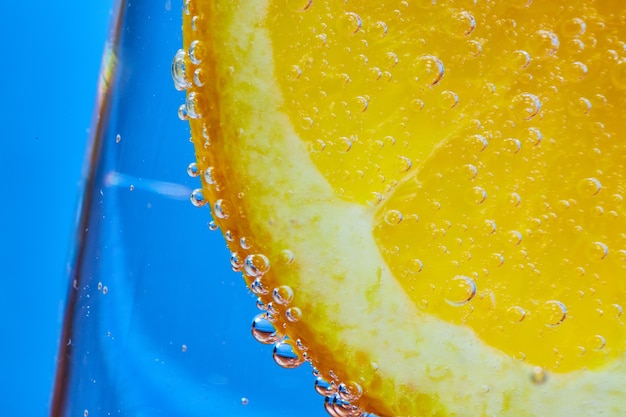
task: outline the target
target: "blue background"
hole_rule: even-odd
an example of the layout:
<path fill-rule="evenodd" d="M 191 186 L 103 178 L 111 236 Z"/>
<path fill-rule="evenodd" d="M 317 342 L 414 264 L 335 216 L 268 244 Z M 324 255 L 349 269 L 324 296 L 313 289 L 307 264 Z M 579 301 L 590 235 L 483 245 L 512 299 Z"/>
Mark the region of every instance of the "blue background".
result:
<path fill-rule="evenodd" d="M 67 290 L 66 269 L 73 238 L 85 148 L 91 121 L 102 52 L 109 24 L 113 0 L 57 1 L 34 0 L 29 2 L 9 1 L 3 4 L 3 20 L 0 30 L 2 64 L 0 68 L 3 84 L 0 96 L 0 264 L 0 400 L 3 417 L 48 415 L 64 302 Z"/>

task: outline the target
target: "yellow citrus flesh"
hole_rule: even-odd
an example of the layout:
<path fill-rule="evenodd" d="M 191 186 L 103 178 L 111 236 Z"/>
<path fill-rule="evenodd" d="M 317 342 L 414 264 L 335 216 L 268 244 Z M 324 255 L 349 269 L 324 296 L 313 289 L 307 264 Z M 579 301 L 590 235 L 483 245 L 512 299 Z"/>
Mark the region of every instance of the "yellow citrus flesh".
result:
<path fill-rule="evenodd" d="M 623 198 L 626 191 L 626 137 L 621 125 L 626 121 L 626 10 L 613 1 L 418 2 L 248 1 L 197 1 L 186 2 L 184 18 L 185 75 L 188 79 L 188 112 L 205 194 L 233 254 L 231 261 L 271 311 L 275 326 L 294 341 L 294 351 L 310 360 L 326 379 L 352 387 L 351 404 L 380 415 L 501 416 L 618 416 L 626 405 L 625 331 L 621 308 L 626 305 L 626 221 Z M 334 413 L 348 412 L 338 404 Z"/>

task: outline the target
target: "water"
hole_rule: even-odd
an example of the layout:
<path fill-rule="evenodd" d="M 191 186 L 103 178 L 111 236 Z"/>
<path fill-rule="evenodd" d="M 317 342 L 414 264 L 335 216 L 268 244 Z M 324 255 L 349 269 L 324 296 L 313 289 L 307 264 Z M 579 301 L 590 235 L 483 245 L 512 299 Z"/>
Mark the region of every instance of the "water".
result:
<path fill-rule="evenodd" d="M 210 214 L 208 207 L 196 208 L 190 202 L 190 195 L 200 182 L 186 173 L 194 157 L 187 123 L 180 121 L 176 110 L 185 97 L 172 86 L 171 59 L 181 44 L 181 2 L 169 1 L 118 1 L 112 25 L 112 34 L 104 56 L 95 121 L 87 158 L 88 177 L 76 237 L 76 246 L 68 276 L 68 298 L 51 416 L 203 416 L 326 415 L 322 397 L 315 393 L 313 372 L 307 363 L 292 371 L 274 364 L 272 346 L 259 344 L 251 335 L 251 322 L 258 311 L 253 294 L 247 290 L 240 275 L 232 272 L 228 252 L 220 233 L 209 230 Z"/>

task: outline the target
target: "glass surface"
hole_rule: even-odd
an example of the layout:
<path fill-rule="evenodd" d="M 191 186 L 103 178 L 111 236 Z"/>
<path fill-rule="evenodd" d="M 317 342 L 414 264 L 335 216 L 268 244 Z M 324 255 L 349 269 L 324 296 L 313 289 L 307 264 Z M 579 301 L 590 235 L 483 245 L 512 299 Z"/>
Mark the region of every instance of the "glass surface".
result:
<path fill-rule="evenodd" d="M 187 123 L 179 120 L 176 111 L 185 96 L 173 88 L 170 63 L 181 42 L 181 4 L 173 0 L 118 1 L 109 40 L 104 54 L 97 106 L 87 158 L 87 175 L 69 280 L 69 290 L 51 416 L 205 416 L 324 415 L 323 398 L 314 392 L 310 365 L 306 364 L 295 370 L 282 369 L 273 362 L 271 346 L 261 345 L 250 334 L 252 318 L 258 313 L 254 297 L 246 288 L 241 276 L 230 271 L 227 251 L 220 233 L 209 231 L 210 209 L 193 207 L 189 200 L 190 192 L 201 183 L 187 174 L 187 167 L 194 157 Z"/>

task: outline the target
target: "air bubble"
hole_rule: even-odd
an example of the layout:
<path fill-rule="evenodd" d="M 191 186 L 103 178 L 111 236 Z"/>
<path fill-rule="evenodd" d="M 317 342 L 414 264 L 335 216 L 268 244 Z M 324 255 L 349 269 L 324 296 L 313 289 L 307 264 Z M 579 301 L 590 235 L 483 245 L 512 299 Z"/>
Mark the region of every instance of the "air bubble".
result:
<path fill-rule="evenodd" d="M 358 400 L 361 396 L 363 391 L 359 383 L 353 382 L 349 382 L 347 383 L 342 383 L 338 385 L 337 392 L 338 396 L 343 400 L 351 402 Z"/>
<path fill-rule="evenodd" d="M 202 68 L 198 68 L 194 71 L 193 78 L 194 84 L 198 87 L 203 87 L 207 80 L 207 76 Z"/>
<path fill-rule="evenodd" d="M 293 290 L 288 285 L 284 285 L 274 288 L 272 295 L 275 302 L 282 305 L 287 305 L 292 301 L 293 297 Z"/>
<path fill-rule="evenodd" d="M 600 260 L 605 259 L 609 252 L 608 246 L 602 242 L 592 242 L 589 246 L 587 251 L 587 255 L 590 260 Z"/>
<path fill-rule="evenodd" d="M 340 26 L 343 31 L 348 33 L 355 34 L 361 29 L 362 25 L 362 21 L 360 16 L 355 13 L 351 12 L 345 12 L 340 18 Z"/>
<path fill-rule="evenodd" d="M 527 68 L 530 64 L 531 60 L 531 56 L 527 51 L 523 50 L 514 50 L 511 54 L 509 61 L 509 65 L 512 69 L 519 70 Z"/>
<path fill-rule="evenodd" d="M 579 81 L 586 77 L 588 70 L 587 66 L 583 62 L 576 61 L 567 65 L 564 69 L 564 75 L 568 80 L 573 81 Z"/>
<path fill-rule="evenodd" d="M 368 99 L 362 96 L 356 96 L 352 101 L 352 103 L 351 107 L 353 111 L 360 112 L 365 112 L 367 109 L 369 105 Z"/>
<path fill-rule="evenodd" d="M 192 86 L 187 78 L 186 71 L 186 66 L 185 61 L 187 54 L 183 49 L 179 49 L 176 53 L 173 59 L 172 64 L 171 71 L 172 77 L 176 90 L 182 91 Z"/>
<path fill-rule="evenodd" d="M 387 67 L 390 69 L 396 66 L 397 65 L 399 60 L 397 54 L 391 51 L 386 53 Z"/>
<path fill-rule="evenodd" d="M 121 141 L 121 135 L 119 134 L 117 134 L 115 140 L 116 143 L 120 143 Z"/>
<path fill-rule="evenodd" d="M 202 62 L 205 57 L 206 53 L 206 48 L 203 42 L 199 40 L 195 40 L 191 42 L 188 55 L 190 60 L 193 64 L 198 65 Z"/>
<path fill-rule="evenodd" d="M 509 194 L 509 201 L 512 206 L 516 207 L 520 205 L 521 201 L 521 197 L 518 193 L 514 192 Z"/>
<path fill-rule="evenodd" d="M 458 11 L 453 14 L 449 27 L 450 33 L 454 36 L 461 38 L 468 36 L 475 30 L 476 26 L 476 22 L 474 16 L 470 13 L 466 11 Z"/>
<path fill-rule="evenodd" d="M 282 265 L 287 265 L 292 264 L 294 260 L 294 256 L 293 252 L 287 249 L 283 250 L 282 250 L 279 257 L 280 263 L 284 264 Z"/>
<path fill-rule="evenodd" d="M 203 194 L 203 190 L 198 188 L 193 190 L 190 196 L 190 200 L 193 205 L 197 207 L 199 207 L 204 206 L 207 202 Z"/>
<path fill-rule="evenodd" d="M 579 194 L 584 197 L 590 197 L 595 195 L 599 193 L 602 187 L 601 183 L 598 179 L 593 177 L 588 177 L 590 178 L 585 178 L 581 180 L 578 184 L 577 189 Z"/>
<path fill-rule="evenodd" d="M 286 314 L 287 319 L 291 322 L 295 322 L 299 321 L 302 317 L 302 312 L 300 308 L 296 307 L 292 307 L 287 309 L 285 314 Z"/>
<path fill-rule="evenodd" d="M 456 307 L 465 305 L 476 295 L 476 286 L 473 280 L 466 276 L 462 275 L 457 275 L 450 282 L 446 291 L 446 302 L 451 305 Z"/>
<path fill-rule="evenodd" d="M 397 210 L 388 210 L 385 214 L 385 222 L 389 225 L 393 226 L 397 225 L 402 221 L 403 217 L 401 212 Z"/>
<path fill-rule="evenodd" d="M 526 312 L 522 307 L 516 306 L 512 306 L 507 309 L 507 317 L 510 322 L 517 323 L 522 322 L 526 316 Z"/>
<path fill-rule="evenodd" d="M 277 342 L 282 339 L 282 335 L 277 332 L 273 324 L 267 317 L 266 313 L 260 313 L 253 319 L 252 326 L 252 334 L 255 339 L 260 342 L 264 344 L 273 344 Z"/>
<path fill-rule="evenodd" d="M 588 99 L 583 97 L 579 97 L 579 98 L 573 101 L 570 106 L 569 110 L 572 115 L 583 115 L 588 114 L 592 107 L 591 103 Z"/>
<path fill-rule="evenodd" d="M 189 164 L 187 168 L 187 174 L 191 177 L 193 178 L 198 176 L 199 174 L 199 170 L 197 164 L 198 163 L 193 162 Z"/>
<path fill-rule="evenodd" d="M 471 179 L 475 178 L 478 172 L 478 170 L 476 166 L 471 164 L 467 164 L 462 167 L 462 168 L 465 178 L 470 179 Z"/>
<path fill-rule="evenodd" d="M 484 136 L 477 134 L 476 135 L 472 135 L 467 138 L 467 144 L 470 151 L 477 152 L 481 152 L 486 149 L 488 145 L 488 141 L 487 140 Z"/>
<path fill-rule="evenodd" d="M 504 256 L 502 254 L 498 253 L 494 253 L 490 255 L 490 259 L 489 260 L 491 265 L 495 267 L 499 267 L 503 265 L 505 260 Z"/>
<path fill-rule="evenodd" d="M 254 294 L 259 295 L 264 295 L 268 294 L 268 290 L 263 284 L 261 280 L 261 278 L 256 278 L 250 285 L 251 290 Z"/>
<path fill-rule="evenodd" d="M 207 184 L 214 185 L 216 184 L 215 177 L 215 171 L 213 167 L 209 167 L 205 170 L 204 174 L 204 178 L 207 183 Z"/>
<path fill-rule="evenodd" d="M 443 105 L 449 108 L 453 108 L 456 107 L 459 101 L 458 95 L 454 92 L 449 90 L 446 90 L 441 93 L 441 98 Z"/>
<path fill-rule="evenodd" d="M 374 33 L 377 38 L 382 39 L 387 35 L 388 29 L 387 24 L 381 21 L 379 21 L 374 24 Z"/>
<path fill-rule="evenodd" d="M 295 368 L 301 365 L 304 361 L 303 357 L 299 353 L 295 348 L 291 340 L 287 340 L 279 342 L 274 345 L 273 356 L 274 361 L 281 367 L 290 369 Z"/>
<path fill-rule="evenodd" d="M 238 252 L 231 252 L 230 259 L 231 267 L 234 272 L 240 272 L 243 266 L 243 262 Z"/>
<path fill-rule="evenodd" d="M 311 6 L 313 2 L 313 0 L 286 0 L 286 5 L 288 9 L 294 11 L 298 12 L 302 12 L 308 10 Z"/>
<path fill-rule="evenodd" d="M 567 315 L 567 309 L 565 305 L 561 302 L 556 300 L 550 300 L 545 302 L 540 311 L 540 316 L 546 327 L 555 327 L 559 325 L 566 319 Z"/>
<path fill-rule="evenodd" d="M 603 336 L 599 335 L 595 335 L 591 337 L 590 337 L 587 343 L 588 347 L 592 349 L 598 351 L 603 350 L 606 345 L 606 340 Z"/>
<path fill-rule="evenodd" d="M 187 116 L 192 119 L 197 119 L 202 117 L 201 110 L 201 97 L 199 93 L 194 92 L 190 92 L 187 96 L 185 105 L 187 112 Z"/>
<path fill-rule="evenodd" d="M 542 384 L 546 382 L 547 378 L 547 374 L 545 370 L 541 367 L 540 366 L 536 366 L 532 368 L 531 377 L 531 381 L 535 384 Z"/>
<path fill-rule="evenodd" d="M 233 211 L 232 204 L 228 200 L 222 199 L 218 199 L 214 205 L 214 212 L 215 216 L 221 219 L 228 219 Z"/>
<path fill-rule="evenodd" d="M 586 24 L 582 19 L 578 18 L 574 18 L 567 20 L 562 23 L 561 28 L 563 35 L 567 37 L 578 37 L 584 34 L 586 30 Z"/>
<path fill-rule="evenodd" d="M 251 254 L 246 257 L 244 261 L 244 269 L 247 275 L 253 277 L 259 277 L 265 274 L 269 270 L 270 266 L 269 260 L 265 255 L 261 254 Z"/>
<path fill-rule="evenodd" d="M 434 86 L 441 80 L 444 74 L 444 66 L 441 60 L 437 57 L 433 55 L 421 55 L 415 62 L 413 68 L 414 73 L 413 77 L 420 85 L 427 86 Z"/>
<path fill-rule="evenodd" d="M 529 120 L 537 114 L 541 108 L 541 103 L 539 99 L 535 95 L 528 93 L 523 93 L 518 95 L 514 98 L 512 103 L 511 110 L 512 114 L 519 120 Z"/>
<path fill-rule="evenodd" d="M 334 382 L 328 382 L 321 377 L 316 378 L 314 386 L 317 393 L 324 396 L 334 395 L 336 392 L 336 387 Z"/>
<path fill-rule="evenodd" d="M 415 258 L 411 260 L 410 260 L 407 266 L 407 271 L 410 273 L 415 274 L 421 272 L 423 268 L 423 264 L 421 260 Z"/>
<path fill-rule="evenodd" d="M 475 204 L 479 204 L 483 203 L 486 199 L 487 197 L 487 193 L 485 189 L 481 187 L 477 186 L 476 186 L 471 189 L 469 196 L 471 202 Z"/>
<path fill-rule="evenodd" d="M 550 31 L 544 30 L 538 30 L 530 40 L 531 44 L 529 49 L 540 58 L 546 58 L 555 55 L 560 45 L 559 40 L 557 35 Z"/>
<path fill-rule="evenodd" d="M 178 109 L 177 113 L 179 118 L 181 121 L 185 121 L 189 119 L 187 108 L 186 104 L 181 104 Z"/>
<path fill-rule="evenodd" d="M 521 243 L 522 239 L 523 238 L 521 233 L 517 230 L 513 230 L 508 233 L 508 241 L 510 245 L 515 246 L 519 245 Z"/>

